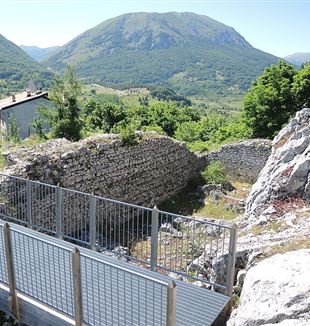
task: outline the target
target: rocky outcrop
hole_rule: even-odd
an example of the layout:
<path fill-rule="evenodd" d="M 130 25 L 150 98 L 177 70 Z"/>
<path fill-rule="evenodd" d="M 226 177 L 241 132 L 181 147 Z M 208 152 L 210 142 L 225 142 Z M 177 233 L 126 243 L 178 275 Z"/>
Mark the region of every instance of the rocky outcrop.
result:
<path fill-rule="evenodd" d="M 282 201 L 289 197 L 293 197 L 307 201 L 310 201 L 310 108 L 305 108 L 297 113 L 294 119 L 278 134 L 273 141 L 272 152 L 265 166 L 261 172 L 257 181 L 253 187 L 247 201 L 246 214 L 249 220 L 253 220 L 263 213 L 264 210 L 274 202 L 280 205 Z"/>
<path fill-rule="evenodd" d="M 99 135 L 87 138 L 78 142 L 73 142 L 63 139 L 51 140 L 44 144 L 38 145 L 31 149 L 21 149 L 4 154 L 9 167 L 6 172 L 12 175 L 19 176 L 52 184 L 59 184 L 63 187 L 106 197 L 140 205 L 151 207 L 169 198 L 186 186 L 190 179 L 198 177 L 206 161 L 188 150 L 185 144 L 155 133 L 139 133 L 140 140 L 138 144 L 129 146 L 122 143 L 117 135 Z"/>
<path fill-rule="evenodd" d="M 243 255 L 245 262 L 244 267 L 237 265 L 235 293 L 241 294 L 239 307 L 233 312 L 228 325 L 233 326 L 275 325 L 310 325 L 310 282 L 308 278 L 310 261 L 310 156 L 310 109 L 302 109 L 290 122 L 273 140 L 271 154 L 265 166 L 262 170 L 247 200 L 245 216 L 236 220 L 239 230 L 239 234 L 237 246 L 237 256 Z"/>
<path fill-rule="evenodd" d="M 219 151 L 211 152 L 207 155 L 207 161 L 220 161 L 228 174 L 235 179 L 237 179 L 248 182 L 254 182 L 265 165 L 271 152 L 271 141 L 262 139 L 252 139 L 254 140 L 242 141 L 231 144 L 223 145 Z"/>
<path fill-rule="evenodd" d="M 262 261 L 249 270 L 245 278 L 239 306 L 232 314 L 231 318 L 228 322 L 228 326 L 241 326 L 272 325 L 274 324 L 286 326 L 301 325 L 310 325 L 310 280 L 309 276 L 310 256 L 310 249 L 305 249 L 276 255 Z"/>

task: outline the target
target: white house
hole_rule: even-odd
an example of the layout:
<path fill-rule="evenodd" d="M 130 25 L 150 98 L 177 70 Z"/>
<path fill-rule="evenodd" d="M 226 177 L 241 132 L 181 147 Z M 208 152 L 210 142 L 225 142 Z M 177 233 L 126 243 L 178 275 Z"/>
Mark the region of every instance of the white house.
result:
<path fill-rule="evenodd" d="M 24 139 L 30 136 L 34 131 L 32 123 L 37 115 L 37 111 L 38 105 L 50 106 L 50 102 L 48 99 L 48 93 L 40 90 L 34 91 L 27 90 L 27 91 L 20 93 L 4 99 L 0 99 L 0 128 L 1 138 L 3 139 L 7 132 L 10 118 L 14 118 L 16 122 L 19 129 L 21 138 Z"/>

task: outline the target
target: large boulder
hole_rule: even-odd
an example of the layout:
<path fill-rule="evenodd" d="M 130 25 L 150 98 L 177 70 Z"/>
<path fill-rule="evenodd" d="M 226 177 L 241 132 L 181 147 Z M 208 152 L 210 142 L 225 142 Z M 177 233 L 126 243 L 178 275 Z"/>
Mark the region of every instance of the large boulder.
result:
<path fill-rule="evenodd" d="M 273 256 L 262 261 L 249 270 L 245 278 L 239 306 L 232 314 L 227 326 L 244 326 L 271 325 L 275 324 L 284 326 L 303 325 L 310 325 L 310 279 L 309 275 L 310 257 L 310 249 L 303 249 Z"/>
<path fill-rule="evenodd" d="M 277 135 L 273 141 L 273 145 L 271 154 L 265 166 L 261 172 L 257 181 L 254 185 L 247 201 L 246 211 L 246 215 L 250 220 L 254 219 L 262 213 L 275 200 L 283 200 L 288 197 L 295 197 L 306 201 L 310 201 L 310 108 L 305 108 L 297 113 L 294 119 Z"/>

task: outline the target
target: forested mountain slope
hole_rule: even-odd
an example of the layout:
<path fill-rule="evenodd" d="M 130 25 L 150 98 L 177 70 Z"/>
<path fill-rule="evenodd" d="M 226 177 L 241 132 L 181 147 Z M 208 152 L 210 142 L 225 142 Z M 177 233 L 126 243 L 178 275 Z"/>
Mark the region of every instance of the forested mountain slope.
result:
<path fill-rule="evenodd" d="M 163 85 L 169 86 L 186 95 L 228 94 L 239 94 L 244 92 L 265 67 L 276 62 L 278 58 L 254 48 L 238 33 L 232 28 L 205 16 L 192 13 L 184 13 L 171 12 L 167 13 L 130 13 L 110 19 L 83 33 L 59 49 L 42 63 L 56 70 L 61 70 L 68 64 L 74 64 L 79 75 L 87 81 L 112 86 Z"/>

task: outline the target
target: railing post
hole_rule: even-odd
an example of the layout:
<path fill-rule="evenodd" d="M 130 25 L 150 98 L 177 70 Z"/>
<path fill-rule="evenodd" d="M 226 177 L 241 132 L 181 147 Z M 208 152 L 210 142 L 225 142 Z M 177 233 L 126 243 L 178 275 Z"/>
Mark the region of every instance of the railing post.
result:
<path fill-rule="evenodd" d="M 8 223 L 6 223 L 3 228 L 4 242 L 7 268 L 8 280 L 10 294 L 9 295 L 9 303 L 10 309 L 17 319 L 18 320 L 20 320 L 20 314 L 19 310 L 18 299 L 16 289 L 15 274 L 14 270 L 13 255 L 11 238 L 10 231 L 10 227 Z"/>
<path fill-rule="evenodd" d="M 171 281 L 167 289 L 167 311 L 166 322 L 166 326 L 176 326 L 176 292 L 177 288 L 176 287 L 176 283 L 173 281 Z"/>
<path fill-rule="evenodd" d="M 75 315 L 75 325 L 78 326 L 82 326 L 83 324 L 83 318 L 82 297 L 81 277 L 80 256 L 80 251 L 75 247 L 72 252 L 72 264 L 73 286 L 74 299 Z"/>
<path fill-rule="evenodd" d="M 96 197 L 95 199 L 93 192 L 90 198 L 89 217 L 89 241 L 91 251 L 96 249 L 95 241 L 96 243 Z"/>
<path fill-rule="evenodd" d="M 157 269 L 157 262 L 158 242 L 158 222 L 159 212 L 157 207 L 155 205 L 152 211 L 152 216 L 151 235 L 151 269 L 152 271 L 156 271 Z"/>
<path fill-rule="evenodd" d="M 233 292 L 234 279 L 235 271 L 236 249 L 237 241 L 237 228 L 235 224 L 231 227 L 230 232 L 229 251 L 228 255 L 227 276 L 227 282 L 226 295 L 232 298 Z"/>
<path fill-rule="evenodd" d="M 32 210 L 32 183 L 28 180 L 26 180 L 26 184 L 27 200 L 27 220 L 28 228 L 33 229 L 33 225 Z"/>
<path fill-rule="evenodd" d="M 55 196 L 56 208 L 56 236 L 61 239 L 63 239 L 63 223 L 62 204 L 62 190 L 59 186 L 59 183 L 56 188 Z"/>

